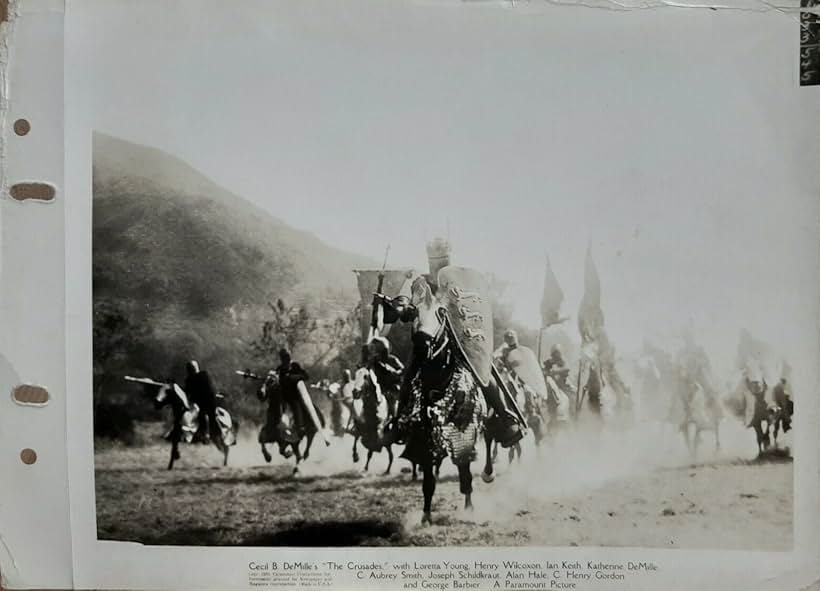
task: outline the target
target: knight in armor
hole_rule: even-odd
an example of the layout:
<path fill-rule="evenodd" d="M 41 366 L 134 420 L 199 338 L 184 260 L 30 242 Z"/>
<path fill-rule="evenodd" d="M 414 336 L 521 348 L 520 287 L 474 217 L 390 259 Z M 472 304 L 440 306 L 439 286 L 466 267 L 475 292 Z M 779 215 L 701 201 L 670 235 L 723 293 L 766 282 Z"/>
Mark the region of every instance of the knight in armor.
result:
<path fill-rule="evenodd" d="M 560 345 L 554 344 L 550 351 L 550 357 L 544 363 L 544 371 L 545 375 L 551 377 L 562 390 L 567 391 L 569 387 L 568 381 L 570 370 L 564 358 Z"/>
<path fill-rule="evenodd" d="M 429 336 L 421 332 L 414 332 L 412 336 L 412 348 L 411 357 L 406 367 L 400 389 L 396 416 L 400 416 L 406 408 L 410 400 L 412 392 L 412 383 L 422 366 L 423 361 L 432 356 L 432 341 Z M 502 431 L 499 435 L 499 440 L 503 447 L 508 447 L 522 438 L 517 418 L 504 402 L 502 394 L 496 382 L 492 377 L 487 386 L 482 388 L 485 399 L 488 405 L 500 419 L 503 425 Z M 384 321 L 385 325 L 398 320 L 404 322 L 414 322 L 418 312 L 407 296 L 399 296 L 395 298 L 390 298 L 381 294 L 376 294 L 374 303 L 382 304 Z"/>
<path fill-rule="evenodd" d="M 276 369 L 279 379 L 279 383 L 282 390 L 282 398 L 290 407 L 293 413 L 294 423 L 294 432 L 300 432 L 306 428 L 305 410 L 298 391 L 297 386 L 300 381 L 308 383 L 309 377 L 307 373 L 298 363 L 293 361 L 288 350 L 283 348 L 279 352 L 280 364 Z"/>
<path fill-rule="evenodd" d="M 198 406 L 200 411 L 200 418 L 196 438 L 207 443 L 212 439 L 219 437 L 219 427 L 216 417 L 217 393 L 209 374 L 201 369 L 197 361 L 191 360 L 186 365 L 186 377 L 184 389 L 190 401 Z"/>
<path fill-rule="evenodd" d="M 506 367 L 508 365 L 507 358 L 510 352 L 519 346 L 517 334 L 514 330 L 508 329 L 504 334 L 504 341 L 500 347 L 493 354 L 494 359 L 500 360 Z"/>

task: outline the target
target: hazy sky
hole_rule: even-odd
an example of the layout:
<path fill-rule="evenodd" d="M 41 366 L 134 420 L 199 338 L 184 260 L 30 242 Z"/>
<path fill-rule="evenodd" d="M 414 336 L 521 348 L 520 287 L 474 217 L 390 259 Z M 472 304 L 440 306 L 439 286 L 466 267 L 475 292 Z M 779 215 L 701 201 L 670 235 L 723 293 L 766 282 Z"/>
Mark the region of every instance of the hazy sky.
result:
<path fill-rule="evenodd" d="M 172 152 L 229 189 L 334 245 L 381 260 L 386 243 L 391 243 L 390 264 L 426 268 L 424 238 L 443 233 L 449 217 L 455 262 L 495 272 L 512 282 L 519 318 L 536 324 L 545 257 L 549 256 L 567 297 L 563 312 L 575 318 L 582 291 L 584 250 L 590 238 L 602 281 L 604 310 L 612 339 L 625 350 L 639 346 L 643 334 L 674 328 L 691 319 L 715 355 L 732 358 L 741 325 L 786 351 L 815 351 L 818 268 L 817 218 L 820 187 L 820 92 L 796 88 L 798 25 L 793 15 L 676 9 L 617 12 L 579 8 L 482 3 L 314 2 L 254 2 L 255 12 L 234 10 L 240 2 L 161 3 L 131 3 L 125 19 L 113 0 L 100 0 L 68 22 L 89 28 L 71 51 L 83 65 L 87 96 L 96 129 Z M 208 3 L 222 10 L 209 16 Z"/>

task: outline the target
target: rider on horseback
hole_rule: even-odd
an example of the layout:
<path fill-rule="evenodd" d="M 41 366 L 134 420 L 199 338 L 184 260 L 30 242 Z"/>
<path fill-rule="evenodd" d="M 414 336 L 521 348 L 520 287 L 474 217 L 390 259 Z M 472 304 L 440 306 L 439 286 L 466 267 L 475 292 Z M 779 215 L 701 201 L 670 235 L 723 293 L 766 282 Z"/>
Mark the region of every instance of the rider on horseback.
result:
<path fill-rule="evenodd" d="M 184 389 L 190 401 L 198 405 L 200 412 L 199 427 L 195 436 L 197 440 L 209 443 L 211 439 L 217 440 L 220 436 L 219 427 L 216 417 L 217 393 L 209 374 L 205 371 L 201 370 L 197 361 L 191 360 L 186 365 L 186 377 Z"/>
<path fill-rule="evenodd" d="M 282 390 L 282 397 L 292 410 L 294 422 L 293 429 L 295 433 L 300 433 L 306 430 L 307 423 L 305 417 L 305 409 L 300 397 L 297 387 L 300 381 L 308 383 L 309 379 L 307 372 L 297 363 L 292 360 L 290 352 L 284 348 L 279 351 L 280 364 L 276 370 L 279 379 L 279 383 Z"/>
<path fill-rule="evenodd" d="M 411 358 L 406 368 L 399 392 L 399 399 L 397 411 L 397 417 L 403 415 L 411 398 L 413 381 L 418 374 L 425 360 L 430 359 L 434 352 L 432 347 L 434 339 L 422 332 L 418 331 L 412 335 L 412 351 Z M 522 435 L 518 423 L 518 419 L 506 405 L 495 379 L 491 379 L 487 386 L 482 388 L 485 399 L 488 405 L 502 421 L 503 426 L 500 441 L 503 447 L 508 447 L 520 439 Z M 390 298 L 381 294 L 376 294 L 375 298 L 382 307 L 384 312 L 383 316 L 385 324 L 393 323 L 399 320 L 403 322 L 413 322 L 418 315 L 418 311 L 407 296 L 400 295 L 395 298 Z"/>
<path fill-rule="evenodd" d="M 547 376 L 551 377 L 560 388 L 565 391 L 569 390 L 568 380 L 570 371 L 563 356 L 563 353 L 559 344 L 554 344 L 551 349 L 549 358 L 544 363 L 544 371 Z"/>

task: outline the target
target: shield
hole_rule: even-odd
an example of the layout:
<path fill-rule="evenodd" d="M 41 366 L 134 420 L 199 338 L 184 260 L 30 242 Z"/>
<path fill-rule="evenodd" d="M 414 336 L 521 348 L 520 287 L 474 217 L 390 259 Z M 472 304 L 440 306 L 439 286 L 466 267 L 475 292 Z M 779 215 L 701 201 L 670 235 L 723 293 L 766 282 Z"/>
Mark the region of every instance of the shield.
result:
<path fill-rule="evenodd" d="M 455 340 L 475 376 L 483 387 L 487 387 L 491 375 L 493 346 L 493 327 L 492 308 L 489 297 L 489 288 L 485 275 L 471 268 L 448 266 L 440 270 L 437 277 L 439 289 L 436 295 L 440 302 L 446 309 Z"/>
<path fill-rule="evenodd" d="M 384 278 L 381 293 L 388 297 L 393 298 L 399 295 L 410 295 L 410 288 L 413 279 L 416 275 L 413 270 L 405 269 L 401 270 L 353 270 L 356 275 L 361 299 L 361 317 L 360 321 L 362 341 L 366 342 L 370 328 L 373 310 L 373 294 L 378 290 L 379 275 L 384 273 Z M 382 334 L 386 335 L 390 329 L 390 325 L 385 325 Z"/>
<path fill-rule="evenodd" d="M 519 346 L 511 350 L 506 357 L 506 362 L 509 367 L 520 379 L 543 399 L 546 399 L 548 395 L 547 386 L 535 353 L 529 347 Z"/>

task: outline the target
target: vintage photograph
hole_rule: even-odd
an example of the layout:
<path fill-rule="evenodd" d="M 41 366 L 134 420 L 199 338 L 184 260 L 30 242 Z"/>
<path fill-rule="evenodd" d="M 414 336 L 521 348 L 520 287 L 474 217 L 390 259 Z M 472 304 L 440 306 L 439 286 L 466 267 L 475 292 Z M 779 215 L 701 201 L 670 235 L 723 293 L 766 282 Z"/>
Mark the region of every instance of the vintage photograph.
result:
<path fill-rule="evenodd" d="M 804 332 L 813 310 L 814 279 L 798 261 L 814 247 L 812 192 L 800 189 L 780 157 L 795 121 L 785 107 L 771 126 L 753 124 L 760 116 L 747 93 L 775 93 L 760 62 L 778 57 L 761 50 L 722 53 L 719 27 L 691 26 L 685 47 L 669 46 L 667 31 L 620 26 L 569 28 L 572 15 L 558 10 L 547 20 L 512 10 L 504 19 L 477 7 L 430 22 L 407 10 L 400 19 L 313 18 L 310 10 L 262 25 L 244 19 L 183 21 L 181 14 L 153 24 L 139 53 L 121 39 L 134 38 L 140 18 L 113 20 L 88 40 L 88 65 L 100 90 L 93 107 L 93 393 L 95 484 L 98 540 L 183 546 L 592 546 L 789 551 L 793 548 L 794 423 L 815 362 Z M 207 42 L 218 26 L 220 43 Z"/>

